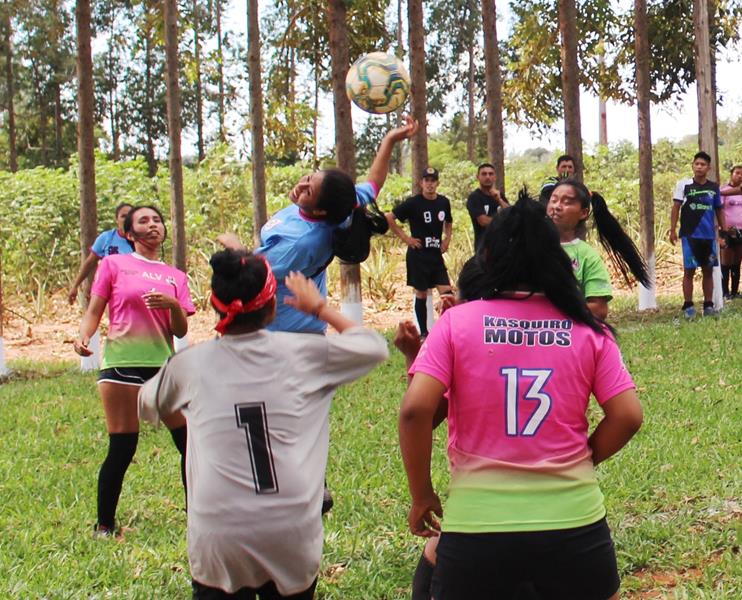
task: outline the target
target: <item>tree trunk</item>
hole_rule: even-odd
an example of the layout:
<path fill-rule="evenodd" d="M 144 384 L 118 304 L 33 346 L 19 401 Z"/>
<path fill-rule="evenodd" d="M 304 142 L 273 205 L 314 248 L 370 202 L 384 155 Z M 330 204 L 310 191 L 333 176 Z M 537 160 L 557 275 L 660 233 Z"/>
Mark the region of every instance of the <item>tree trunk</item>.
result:
<path fill-rule="evenodd" d="M 412 193 L 417 194 L 420 190 L 420 176 L 422 172 L 428 165 L 427 132 L 427 123 L 426 119 L 427 111 L 425 68 L 424 32 L 422 0 L 408 0 L 408 31 L 410 62 L 411 88 L 411 109 L 412 117 L 419 122 L 419 128 L 416 134 L 412 139 L 411 165 L 412 173 Z"/>
<path fill-rule="evenodd" d="M 475 133 L 475 112 L 474 91 L 475 75 L 474 52 L 473 44 L 470 44 L 467 50 L 468 58 L 468 68 L 467 91 L 468 106 L 467 131 L 467 159 L 471 162 L 475 162 L 475 150 L 476 146 Z"/>
<path fill-rule="evenodd" d="M 34 90 L 34 95 L 38 106 L 39 116 L 39 141 L 41 162 L 44 167 L 48 166 L 47 129 L 47 109 L 45 89 L 37 60 L 31 59 L 31 67 Z"/>
<path fill-rule="evenodd" d="M 327 6 L 328 14 L 328 25 L 334 110 L 336 154 L 338 168 L 345 170 L 354 180 L 356 176 L 356 164 L 350 101 L 348 100 L 345 89 L 345 81 L 349 65 L 349 48 L 345 5 L 343 0 L 328 0 Z M 340 261 L 341 311 L 359 324 L 363 317 L 360 265 L 348 264 Z"/>
<path fill-rule="evenodd" d="M 489 158 L 494 166 L 497 184 L 500 190 L 504 190 L 505 186 L 504 151 L 504 131 L 502 117 L 502 82 L 496 24 L 496 0 L 482 0 L 482 11 L 484 38 L 486 81 L 487 142 Z"/>
<path fill-rule="evenodd" d="M 328 0 L 329 39 L 331 60 L 331 71 L 334 108 L 336 156 L 338 168 L 348 172 L 354 180 L 356 175 L 355 151 L 351 113 L 351 106 L 345 90 L 345 80 L 349 66 L 349 49 L 346 18 L 346 8 L 343 0 Z"/>
<path fill-rule="evenodd" d="M 599 100 L 599 145 L 606 147 L 608 144 L 607 117 L 607 104 L 605 99 L 601 97 Z"/>
<path fill-rule="evenodd" d="M 6 63 L 5 67 L 6 83 L 6 105 L 7 109 L 9 157 L 8 163 L 10 171 L 14 173 L 18 170 L 16 140 L 14 100 L 13 48 L 13 35 L 11 14 L 12 6 L 11 2 L 6 1 L 3 6 L 4 12 L 5 40 L 5 53 Z M 1 337 L 2 327 L 1 320 L 2 316 L 0 310 L 0 335 Z M 0 296 L 0 308 L 2 299 Z"/>
<path fill-rule="evenodd" d="M 94 109 L 93 70 L 91 43 L 91 15 L 90 0 L 76 0 L 77 58 L 76 66 L 78 82 L 77 96 L 79 120 L 78 124 L 77 147 L 79 158 L 80 231 L 81 263 L 85 261 L 97 234 L 97 215 L 94 144 Z M 86 306 L 90 279 L 84 283 L 81 297 Z"/>
<path fill-rule="evenodd" d="M 199 163 L 205 159 L 203 128 L 203 99 L 201 69 L 201 54 L 200 33 L 199 29 L 200 25 L 198 0 L 193 0 L 192 6 L 193 14 L 194 54 L 196 73 L 196 79 L 195 84 L 196 90 L 196 111 L 197 143 L 198 159 Z"/>
<path fill-rule="evenodd" d="M 184 212 L 182 160 L 181 155 L 181 126 L 180 113 L 181 109 L 179 83 L 178 44 L 178 13 L 177 0 L 163 0 L 164 22 L 165 26 L 167 110 L 169 141 L 170 145 L 169 152 L 171 215 L 173 235 L 173 260 L 174 266 L 182 271 L 186 271 L 186 246 Z"/>
<path fill-rule="evenodd" d="M 54 112 L 55 134 L 55 162 L 56 166 L 61 166 L 63 155 L 63 143 L 62 139 L 63 133 L 63 124 L 61 98 L 61 86 L 58 80 L 59 75 L 55 75 L 55 80 L 53 85 L 54 99 Z"/>
<path fill-rule="evenodd" d="M 694 0 L 693 4 L 694 16 L 694 38 L 695 68 L 697 91 L 699 127 L 699 149 L 709 153 L 712 158 L 712 163 L 709 178 L 719 182 L 719 170 L 717 125 L 715 119 L 715 108 L 716 100 L 713 77 L 713 65 L 709 26 L 709 0 Z"/>
<path fill-rule="evenodd" d="M 709 25 L 709 0 L 694 0 L 693 6 L 694 12 L 694 39 L 695 67 L 698 103 L 699 135 L 699 149 L 708 153 L 712 160 L 709 178 L 720 183 L 719 170 L 718 143 L 717 125 L 715 117 L 715 109 L 716 99 L 713 76 L 713 65 Z M 714 267 L 714 287 L 713 296 L 715 308 L 719 309 L 724 305 L 721 290 L 721 276 L 719 267 Z"/>
<path fill-rule="evenodd" d="M 258 6 L 258 0 L 248 0 L 247 6 L 248 32 L 248 59 L 252 156 L 251 160 L 254 215 L 254 229 L 253 234 L 255 246 L 260 244 L 260 230 L 267 220 L 265 165 L 264 140 L 264 122 L 261 67 L 260 55 L 261 47 Z"/>
<path fill-rule="evenodd" d="M 640 184 L 640 223 L 641 249 L 648 266 L 651 283 L 651 288 L 639 287 L 639 310 L 653 309 L 657 307 L 655 279 L 656 265 L 654 223 L 655 225 L 653 187 L 653 164 L 650 111 L 651 104 L 650 95 L 651 88 L 649 66 L 649 42 L 646 0 L 634 0 L 635 11 L 635 41 L 636 89 L 638 117 L 639 168 Z"/>
<path fill-rule="evenodd" d="M 579 76 L 577 53 L 576 11 L 575 0 L 558 0 L 558 6 L 560 35 L 561 41 L 562 91 L 564 106 L 564 119 L 566 152 L 574 158 L 576 170 L 575 175 L 578 180 L 582 181 L 583 167 L 581 130 Z"/>
<path fill-rule="evenodd" d="M 153 135 L 152 133 L 154 126 L 153 122 L 154 100 L 152 69 L 153 58 L 152 54 L 153 33 L 150 25 L 146 25 L 145 40 L 145 81 L 146 97 L 144 109 L 144 115 L 146 135 L 146 142 L 145 153 L 148 166 L 148 174 L 151 179 L 156 175 L 158 166 L 155 155 Z"/>
<path fill-rule="evenodd" d="M 222 25 L 221 4 L 222 0 L 216 0 L 216 19 L 217 41 L 217 52 L 218 92 L 218 110 L 219 132 L 219 139 L 221 143 L 226 143 L 225 112 L 224 72 L 223 64 L 224 60 L 222 42 Z"/>

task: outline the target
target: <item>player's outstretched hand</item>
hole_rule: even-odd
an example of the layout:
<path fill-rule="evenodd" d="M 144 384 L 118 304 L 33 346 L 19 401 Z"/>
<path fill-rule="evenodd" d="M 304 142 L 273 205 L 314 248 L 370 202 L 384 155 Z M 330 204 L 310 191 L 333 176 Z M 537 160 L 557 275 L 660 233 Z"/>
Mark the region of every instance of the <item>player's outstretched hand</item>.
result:
<path fill-rule="evenodd" d="M 410 116 L 404 114 L 403 119 L 404 123 L 400 126 L 392 129 L 386 134 L 387 138 L 395 142 L 405 139 L 411 138 L 417 131 L 419 127 L 419 123 Z"/>
<path fill-rule="evenodd" d="M 393 341 L 395 346 L 405 357 L 409 364 L 416 358 L 421 346 L 420 336 L 415 326 L 410 320 L 399 322 Z"/>
<path fill-rule="evenodd" d="M 293 295 L 285 298 L 284 303 L 291 306 L 296 309 L 307 314 L 317 315 L 319 311 L 326 302 L 320 293 L 315 283 L 299 272 L 293 271 L 285 278 L 285 285 Z"/>
<path fill-rule="evenodd" d="M 440 500 L 434 492 L 430 497 L 413 503 L 408 514 L 408 522 L 411 533 L 421 537 L 436 537 L 440 535 L 440 523 L 438 519 L 442 517 L 443 513 Z"/>
<path fill-rule="evenodd" d="M 242 250 L 247 249 L 242 243 L 237 235 L 233 233 L 222 233 L 217 237 L 216 241 L 227 249 L 236 250 Z"/>
<path fill-rule="evenodd" d="M 74 341 L 73 344 L 74 351 L 79 355 L 83 357 L 87 357 L 92 355 L 93 353 L 88 347 L 90 340 L 89 336 L 83 336 L 79 339 Z"/>

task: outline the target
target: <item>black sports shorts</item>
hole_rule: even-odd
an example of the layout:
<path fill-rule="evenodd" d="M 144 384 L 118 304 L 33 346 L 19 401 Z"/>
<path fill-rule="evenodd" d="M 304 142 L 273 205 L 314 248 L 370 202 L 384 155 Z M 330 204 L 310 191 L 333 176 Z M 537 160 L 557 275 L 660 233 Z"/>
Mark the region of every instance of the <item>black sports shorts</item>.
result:
<path fill-rule="evenodd" d="M 159 367 L 115 367 L 101 370 L 98 375 L 97 382 L 109 382 L 137 386 L 141 386 L 159 372 Z"/>
<path fill-rule="evenodd" d="M 314 597 L 314 592 L 317 582 L 316 578 L 309 588 L 301 592 L 287 596 L 281 596 L 272 580 L 259 588 L 242 588 L 234 593 L 230 594 L 219 589 L 207 586 L 194 580 L 192 582 L 193 600 L 225 600 L 229 599 L 240 600 L 256 600 L 256 598 L 262 600 L 310 600 Z"/>
<path fill-rule="evenodd" d="M 409 248 L 406 256 L 407 284 L 417 290 L 426 290 L 438 286 L 450 286 L 450 282 L 446 267 L 442 256 L 438 250 L 417 250 Z"/>
<path fill-rule="evenodd" d="M 606 520 L 602 519 L 594 524 L 573 529 L 530 532 L 486 533 L 482 534 L 442 533 L 437 550 L 437 563 L 433 574 L 432 595 L 437 600 L 489 600 L 495 597 L 499 600 L 552 599 L 587 600 L 606 600 L 618 591 L 620 582 L 618 574 L 614 547 Z"/>

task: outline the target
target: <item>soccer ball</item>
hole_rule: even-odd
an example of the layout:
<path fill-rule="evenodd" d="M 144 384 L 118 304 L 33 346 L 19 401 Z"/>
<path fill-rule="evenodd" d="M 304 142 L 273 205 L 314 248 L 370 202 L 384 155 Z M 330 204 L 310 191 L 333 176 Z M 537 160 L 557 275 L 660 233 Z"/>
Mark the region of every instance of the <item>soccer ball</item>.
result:
<path fill-rule="evenodd" d="M 349 69 L 346 79 L 346 91 L 348 98 L 365 111 L 376 114 L 384 114 L 395 110 L 404 105 L 410 90 L 410 78 L 402 62 L 395 56 L 380 52 L 373 52 L 359 58 Z"/>

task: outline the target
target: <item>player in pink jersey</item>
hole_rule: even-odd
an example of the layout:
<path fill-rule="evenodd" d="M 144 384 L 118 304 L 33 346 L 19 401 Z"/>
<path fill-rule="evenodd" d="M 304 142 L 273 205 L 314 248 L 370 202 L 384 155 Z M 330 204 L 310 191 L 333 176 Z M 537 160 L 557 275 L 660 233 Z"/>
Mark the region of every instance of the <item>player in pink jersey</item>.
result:
<path fill-rule="evenodd" d="M 742 165 L 736 165 L 730 170 L 730 182 L 721 188 L 722 208 L 727 229 L 720 231 L 721 243 L 721 259 L 722 287 L 725 298 L 729 300 L 739 298 L 740 266 L 742 259 Z"/>
<path fill-rule="evenodd" d="M 82 356 L 90 356 L 88 344 L 100 321 L 107 305 L 109 310 L 109 329 L 98 384 L 105 414 L 109 440 L 108 453 L 101 467 L 98 482 L 96 536 L 111 536 L 116 532 L 115 513 L 125 473 L 136 451 L 139 428 L 137 397 L 139 387 L 156 373 L 173 352 L 173 335 L 183 337 L 187 332 L 187 315 L 194 313 L 185 273 L 162 262 L 159 257 L 167 233 L 160 211 L 151 205 L 132 208 L 124 223 L 125 236 L 134 246 L 134 254 L 106 256 L 100 263 L 91 292 L 91 300 L 80 327 L 80 338 L 74 342 L 74 350 Z M 182 415 L 175 414 L 166 423 L 181 455 L 181 473 L 184 479 L 185 467 L 186 425 Z"/>
<path fill-rule="evenodd" d="M 641 425 L 642 411 L 611 332 L 591 315 L 572 272 L 570 261 L 560 249 L 558 233 L 545 217 L 543 206 L 523 197 L 514 207 L 500 212 L 488 230 L 479 258 L 483 273 L 483 299 L 449 309 L 434 327 L 411 370 L 413 377 L 400 414 L 400 443 L 413 501 L 408 520 L 413 533 L 424 537 L 439 536 L 442 510 L 429 478 L 432 425 L 442 394 L 448 390 L 449 458 L 452 474 L 433 582 L 433 596 L 438 600 L 450 598 L 514 598 L 525 582 L 530 582 L 541 598 L 617 599 L 619 582 L 612 541 L 605 519 L 605 510 L 593 467 L 622 448 Z M 590 436 L 585 412 L 592 393 L 604 411 L 604 418 Z"/>

